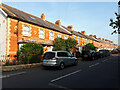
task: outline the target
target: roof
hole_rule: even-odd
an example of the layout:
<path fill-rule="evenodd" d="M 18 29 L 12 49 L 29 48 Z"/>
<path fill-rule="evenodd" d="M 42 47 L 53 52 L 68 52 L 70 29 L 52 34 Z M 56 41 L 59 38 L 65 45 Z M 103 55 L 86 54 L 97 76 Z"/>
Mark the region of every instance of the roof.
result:
<path fill-rule="evenodd" d="M 99 41 L 93 38 L 83 34 L 74 30 L 72 30 L 64 26 L 61 26 L 71 32 L 73 34 L 80 37 L 92 40 L 97 41 Z"/>
<path fill-rule="evenodd" d="M 72 30 L 64 26 L 61 26 L 73 34 L 80 37 L 85 38 L 86 38 L 84 35 L 74 30 Z"/>
<path fill-rule="evenodd" d="M 59 25 L 56 25 L 46 20 L 44 20 L 38 17 L 27 13 L 17 9 L 4 4 L 2 4 L 2 7 L 1 7 L 4 12 L 9 16 L 7 17 L 12 17 L 12 18 L 21 20 L 22 21 L 34 24 L 45 28 L 51 29 L 55 31 L 56 31 L 70 35 L 71 33 L 66 31 L 58 26 Z"/>

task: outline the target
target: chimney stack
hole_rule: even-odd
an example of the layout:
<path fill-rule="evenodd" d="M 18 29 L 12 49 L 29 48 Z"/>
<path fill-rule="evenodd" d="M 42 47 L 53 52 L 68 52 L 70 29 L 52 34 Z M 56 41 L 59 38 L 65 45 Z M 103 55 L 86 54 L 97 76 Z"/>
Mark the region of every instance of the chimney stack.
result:
<path fill-rule="evenodd" d="M 73 30 L 73 26 L 71 25 L 69 26 L 67 26 L 67 28 Z"/>
<path fill-rule="evenodd" d="M 57 20 L 55 23 L 55 24 L 60 26 L 61 24 L 60 20 Z"/>
<path fill-rule="evenodd" d="M 97 38 L 100 40 L 101 40 L 101 38 Z"/>
<path fill-rule="evenodd" d="M 44 12 L 41 16 L 41 19 L 45 20 L 45 17 Z"/>
<path fill-rule="evenodd" d="M 93 37 L 93 35 L 88 35 L 91 37 Z"/>
<path fill-rule="evenodd" d="M 82 34 L 86 35 L 86 31 L 81 31 Z"/>
<path fill-rule="evenodd" d="M 109 40 L 106 39 L 104 40 L 109 42 Z"/>
<path fill-rule="evenodd" d="M 106 39 L 102 38 L 103 41 Z"/>
<path fill-rule="evenodd" d="M 95 35 L 92 37 L 97 38 L 97 36 Z"/>

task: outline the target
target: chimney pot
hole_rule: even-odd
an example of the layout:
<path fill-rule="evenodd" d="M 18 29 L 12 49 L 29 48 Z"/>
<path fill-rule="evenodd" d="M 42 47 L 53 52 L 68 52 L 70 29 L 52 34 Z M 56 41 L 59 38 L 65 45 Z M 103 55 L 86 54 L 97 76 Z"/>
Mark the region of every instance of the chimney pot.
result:
<path fill-rule="evenodd" d="M 67 28 L 73 30 L 73 26 L 71 25 L 69 26 L 67 26 Z"/>
<path fill-rule="evenodd" d="M 61 24 L 60 20 L 57 20 L 55 23 L 55 24 L 60 26 Z"/>
<path fill-rule="evenodd" d="M 97 38 L 97 36 L 95 35 L 92 37 Z"/>
<path fill-rule="evenodd" d="M 41 19 L 45 20 L 45 15 L 44 12 L 41 16 Z"/>
<path fill-rule="evenodd" d="M 97 38 L 100 39 L 101 41 L 101 38 Z"/>
<path fill-rule="evenodd" d="M 91 37 L 93 37 L 93 35 L 88 35 Z"/>
<path fill-rule="evenodd" d="M 81 31 L 82 34 L 86 35 L 86 31 Z"/>
<path fill-rule="evenodd" d="M 102 38 L 103 41 L 106 39 Z"/>

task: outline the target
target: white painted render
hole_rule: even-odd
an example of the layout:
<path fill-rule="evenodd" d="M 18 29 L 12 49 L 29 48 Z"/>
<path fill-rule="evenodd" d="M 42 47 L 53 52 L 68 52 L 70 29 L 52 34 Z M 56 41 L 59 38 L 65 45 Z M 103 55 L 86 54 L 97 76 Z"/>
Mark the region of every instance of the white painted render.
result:
<path fill-rule="evenodd" d="M 0 10 L 0 60 L 4 61 L 5 59 L 6 61 L 6 56 L 5 58 L 6 54 L 6 43 L 7 29 L 7 15 L 1 8 Z"/>

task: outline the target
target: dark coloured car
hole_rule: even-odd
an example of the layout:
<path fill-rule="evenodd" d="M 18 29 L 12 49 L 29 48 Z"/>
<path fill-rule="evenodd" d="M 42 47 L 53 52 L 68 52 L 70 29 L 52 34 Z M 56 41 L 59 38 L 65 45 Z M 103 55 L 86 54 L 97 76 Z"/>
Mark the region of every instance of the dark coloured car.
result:
<path fill-rule="evenodd" d="M 102 57 L 105 57 L 110 56 L 110 51 L 108 50 L 99 50 L 100 54 L 101 52 Z"/>
<path fill-rule="evenodd" d="M 83 50 L 82 53 L 82 59 L 85 60 L 95 60 L 96 58 L 95 51 L 93 50 Z"/>
<path fill-rule="evenodd" d="M 103 53 L 98 51 L 99 52 L 95 52 L 95 59 L 98 59 L 103 57 Z"/>
<path fill-rule="evenodd" d="M 112 49 L 111 54 L 118 54 L 120 52 L 117 50 L 113 50 Z"/>

